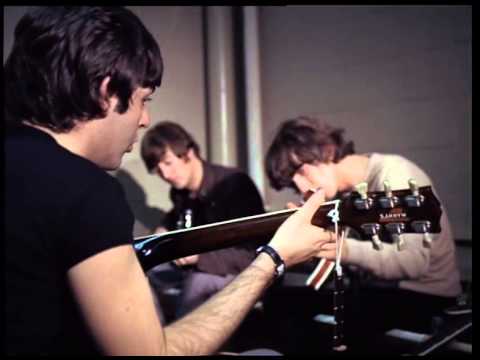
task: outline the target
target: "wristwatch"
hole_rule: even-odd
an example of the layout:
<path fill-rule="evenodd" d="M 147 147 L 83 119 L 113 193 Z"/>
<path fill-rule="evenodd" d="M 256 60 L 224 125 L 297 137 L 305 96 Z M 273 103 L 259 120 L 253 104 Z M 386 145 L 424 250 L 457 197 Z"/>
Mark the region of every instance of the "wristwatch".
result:
<path fill-rule="evenodd" d="M 275 264 L 275 278 L 279 278 L 280 277 L 284 274 L 285 270 L 285 263 L 275 249 L 268 245 L 264 245 L 257 248 L 256 253 L 257 255 L 261 253 L 261 252 L 265 252 L 267 254 L 271 257 Z"/>

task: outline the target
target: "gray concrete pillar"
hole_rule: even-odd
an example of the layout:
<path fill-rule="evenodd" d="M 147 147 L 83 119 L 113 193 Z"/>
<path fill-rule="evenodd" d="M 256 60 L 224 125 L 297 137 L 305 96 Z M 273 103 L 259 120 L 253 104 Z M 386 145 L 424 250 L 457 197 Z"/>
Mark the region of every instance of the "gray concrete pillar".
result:
<path fill-rule="evenodd" d="M 237 157 L 236 111 L 236 102 L 234 70 L 232 8 L 228 6 L 207 6 L 206 11 L 206 24 L 207 28 L 206 35 L 207 61 L 208 118 L 209 126 L 209 147 L 208 156 L 209 160 L 215 163 L 226 165 L 236 166 L 238 162 Z"/>
<path fill-rule="evenodd" d="M 265 197 L 265 174 L 263 164 L 264 156 L 262 142 L 262 110 L 260 64 L 259 33 L 258 26 L 258 8 L 255 6 L 247 6 L 243 8 L 244 18 L 244 40 L 245 74 L 246 92 L 245 96 L 246 100 L 246 108 L 248 159 L 248 171 L 258 188 L 263 197 Z"/>

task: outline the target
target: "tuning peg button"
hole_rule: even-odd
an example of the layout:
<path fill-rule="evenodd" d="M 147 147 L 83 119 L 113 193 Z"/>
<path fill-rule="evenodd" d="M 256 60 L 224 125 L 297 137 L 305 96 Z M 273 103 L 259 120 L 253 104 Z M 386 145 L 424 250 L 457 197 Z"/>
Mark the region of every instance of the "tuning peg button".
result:
<path fill-rule="evenodd" d="M 378 251 L 383 250 L 383 244 L 380 239 L 378 235 L 376 234 L 374 235 L 372 235 L 372 240 L 371 238 L 373 248 Z"/>
<path fill-rule="evenodd" d="M 409 186 L 413 196 L 419 196 L 419 193 L 418 186 L 415 180 L 414 179 L 410 179 L 408 180 Z"/>
<path fill-rule="evenodd" d="M 423 241 L 422 243 L 425 248 L 431 248 L 432 241 L 432 237 L 431 233 L 427 232 L 426 231 L 423 235 Z"/>
<path fill-rule="evenodd" d="M 427 220 L 416 220 L 411 223 L 411 225 L 414 231 L 418 233 L 422 233 L 429 232 L 429 231 L 431 228 L 431 222 Z"/>
<path fill-rule="evenodd" d="M 401 235 L 404 231 L 405 227 L 404 223 L 390 223 L 385 226 L 390 233 L 394 242 L 397 246 L 397 249 L 400 251 L 404 250 L 406 246 L 406 244 L 404 240 L 401 236 Z"/>
<path fill-rule="evenodd" d="M 432 236 L 430 232 L 431 225 L 430 221 L 424 220 L 423 220 L 412 221 L 411 225 L 415 232 L 419 233 L 423 233 L 423 246 L 427 248 L 431 247 L 432 240 Z"/>
<path fill-rule="evenodd" d="M 360 210 L 366 210 L 370 209 L 373 202 L 373 200 L 372 199 L 368 197 L 367 191 L 368 185 L 366 182 L 358 183 L 355 187 L 356 192 L 358 192 L 360 196 L 360 198 L 355 199 L 354 202 L 355 207 Z"/>
<path fill-rule="evenodd" d="M 402 234 L 392 234 L 393 241 L 395 242 L 397 246 L 397 250 L 400 251 L 404 250 L 406 248 L 406 244 L 405 241 L 401 235 Z"/>
<path fill-rule="evenodd" d="M 386 197 L 390 198 L 394 196 L 393 195 L 390 184 L 388 180 L 386 180 L 382 183 L 384 184 L 384 189 Z"/>
<path fill-rule="evenodd" d="M 384 186 L 385 196 L 379 198 L 380 205 L 384 208 L 392 208 L 396 206 L 399 202 L 399 201 L 398 197 L 394 196 L 391 189 L 390 183 L 386 180 L 384 182 Z"/>
<path fill-rule="evenodd" d="M 413 179 L 409 179 L 409 186 L 412 194 L 405 197 L 405 201 L 409 207 L 420 207 L 424 200 L 424 196 L 419 193 L 419 189 L 417 184 L 415 180 Z"/>
<path fill-rule="evenodd" d="M 382 250 L 383 248 L 383 244 L 380 239 L 378 235 L 378 233 L 380 229 L 380 225 L 377 223 L 369 223 L 361 225 L 362 230 L 368 235 L 371 236 L 372 245 L 375 250 Z"/>
<path fill-rule="evenodd" d="M 355 189 L 360 195 L 363 200 L 367 199 L 367 193 L 368 185 L 366 182 L 362 182 L 356 185 L 355 184 Z"/>

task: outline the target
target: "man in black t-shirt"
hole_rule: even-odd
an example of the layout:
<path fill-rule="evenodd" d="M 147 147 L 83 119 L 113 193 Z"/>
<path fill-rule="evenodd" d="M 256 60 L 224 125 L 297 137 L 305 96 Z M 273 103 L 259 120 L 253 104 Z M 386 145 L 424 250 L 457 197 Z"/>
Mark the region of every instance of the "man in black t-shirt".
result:
<path fill-rule="evenodd" d="M 17 24 L 12 51 L 4 64 L 5 122 L 7 126 L 5 188 L 6 311 L 5 344 L 8 355 L 34 354 L 51 355 L 101 352 L 108 355 L 199 355 L 214 353 L 233 332 L 260 295 L 271 282 L 283 261 L 287 267 L 308 259 L 316 254 L 324 243 L 318 240 L 324 231 L 310 224 L 313 214 L 323 201 L 323 193 L 317 193 L 298 211 L 282 224 L 266 248 L 258 254 L 250 266 L 225 288 L 196 310 L 164 329 L 158 319 L 149 285 L 132 245 L 133 218 L 119 183 L 103 171 L 118 168 L 124 153 L 131 151 L 139 128 L 149 126 L 149 116 L 145 103 L 161 81 L 163 68 L 160 50 L 151 34 L 130 10 L 116 7 L 51 7 L 30 10 Z M 298 241 L 288 241 L 294 236 Z"/>
<path fill-rule="evenodd" d="M 156 232 L 196 226 L 248 216 L 260 214 L 264 212 L 262 199 L 255 185 L 248 175 L 238 169 L 209 163 L 201 159 L 199 146 L 193 137 L 179 124 L 168 121 L 158 123 L 146 132 L 141 145 L 141 154 L 148 171 L 154 173 L 171 185 L 170 196 L 173 207 L 167 214 L 162 227 L 157 227 Z M 255 256 L 255 244 L 248 243 L 227 248 L 189 256 L 175 260 L 175 264 L 186 268 L 180 299 L 176 313 L 178 317 L 186 314 L 225 286 L 251 263 Z M 165 273 L 165 263 L 151 270 L 148 274 L 152 283 L 161 283 Z"/>

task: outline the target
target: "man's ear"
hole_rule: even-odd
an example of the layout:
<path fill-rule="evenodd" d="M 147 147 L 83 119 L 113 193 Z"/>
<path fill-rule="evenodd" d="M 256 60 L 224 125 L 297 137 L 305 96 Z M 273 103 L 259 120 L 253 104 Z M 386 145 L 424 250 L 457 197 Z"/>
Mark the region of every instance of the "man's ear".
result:
<path fill-rule="evenodd" d="M 108 76 L 102 80 L 100 87 L 100 95 L 101 97 L 99 101 L 101 106 L 104 111 L 107 111 L 110 105 L 111 100 L 111 96 L 109 96 L 108 91 L 108 85 L 110 81 L 110 77 Z"/>
<path fill-rule="evenodd" d="M 185 160 L 188 162 L 192 160 L 196 155 L 193 149 L 194 148 L 189 148 L 186 153 L 185 156 Z"/>

